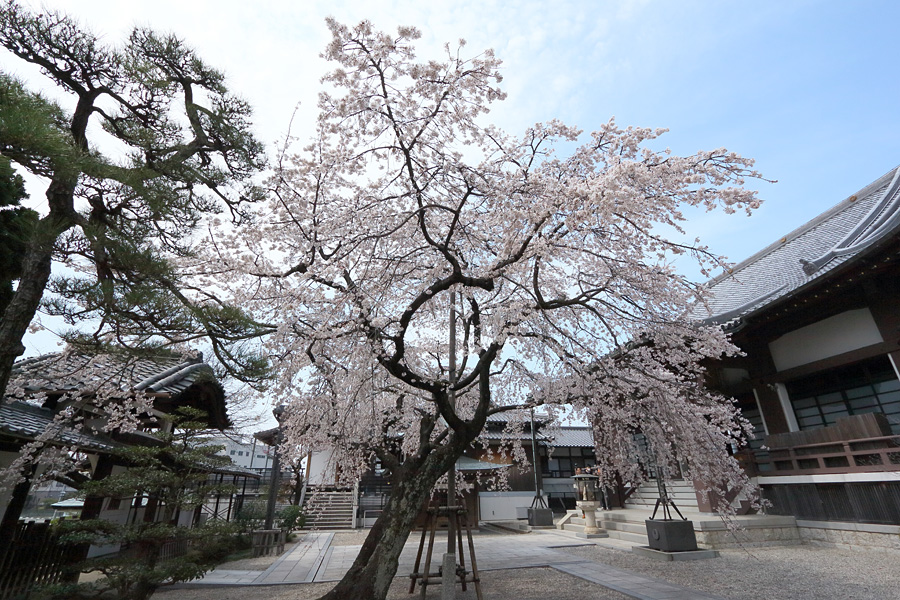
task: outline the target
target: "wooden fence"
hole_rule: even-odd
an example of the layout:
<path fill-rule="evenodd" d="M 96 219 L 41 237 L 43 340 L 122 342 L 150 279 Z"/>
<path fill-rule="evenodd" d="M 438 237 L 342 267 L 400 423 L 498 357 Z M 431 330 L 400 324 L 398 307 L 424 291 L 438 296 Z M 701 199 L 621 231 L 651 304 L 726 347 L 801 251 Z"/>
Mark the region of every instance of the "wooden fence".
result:
<path fill-rule="evenodd" d="M 48 522 L 19 522 L 12 539 L 0 547 L 0 600 L 25 599 L 34 587 L 62 582 L 72 576 L 68 571 L 68 567 L 82 558 L 84 548 L 79 545 L 59 543 L 56 536 Z"/>

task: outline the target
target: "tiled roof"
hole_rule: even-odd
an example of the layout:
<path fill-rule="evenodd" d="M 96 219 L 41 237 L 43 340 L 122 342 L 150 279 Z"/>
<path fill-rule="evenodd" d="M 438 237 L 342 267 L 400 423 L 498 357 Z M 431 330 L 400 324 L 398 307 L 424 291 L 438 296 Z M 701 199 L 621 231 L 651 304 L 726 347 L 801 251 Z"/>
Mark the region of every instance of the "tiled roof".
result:
<path fill-rule="evenodd" d="M 0 403 L 0 433 L 16 438 L 32 440 L 37 438 L 46 432 L 49 428 L 54 427 L 54 414 L 51 410 L 18 401 Z M 121 445 L 114 441 L 102 436 L 82 433 L 66 428 L 61 428 L 50 436 L 49 441 L 65 445 L 74 445 L 80 448 L 103 450 L 109 450 Z"/>
<path fill-rule="evenodd" d="M 23 381 L 27 392 L 47 392 L 88 391 L 102 386 L 127 392 L 133 390 L 174 396 L 184 391 L 203 376 L 211 378 L 212 370 L 200 357 L 187 359 L 179 356 L 132 357 L 122 354 L 103 354 L 91 355 L 67 351 L 61 353 L 49 354 L 14 363 L 11 379 Z"/>
<path fill-rule="evenodd" d="M 708 309 L 699 306 L 695 313 L 699 319 L 709 323 L 726 325 L 735 320 L 749 315 L 779 299 L 793 294 L 846 262 L 863 255 L 883 241 L 895 237 L 900 229 L 900 168 L 888 173 L 837 205 L 734 267 L 731 271 L 710 281 L 711 296 Z"/>
<path fill-rule="evenodd" d="M 518 439 L 529 442 L 531 441 L 531 435 L 530 431 L 523 431 L 517 434 L 512 433 L 504 430 L 494 430 L 484 429 L 479 435 L 479 439 L 492 440 L 505 440 Z M 535 435 L 537 441 L 542 442 L 546 442 L 546 435 L 539 431 Z"/>
<path fill-rule="evenodd" d="M 591 428 L 586 426 L 579 427 L 573 426 L 560 427 L 555 431 L 555 435 L 548 445 L 551 447 L 594 447 L 594 442 Z"/>
<path fill-rule="evenodd" d="M 462 471 L 484 471 L 495 470 L 507 467 L 512 466 L 512 463 L 507 463 L 501 464 L 484 461 L 464 456 L 460 456 L 457 460 L 455 465 L 457 470 Z"/>

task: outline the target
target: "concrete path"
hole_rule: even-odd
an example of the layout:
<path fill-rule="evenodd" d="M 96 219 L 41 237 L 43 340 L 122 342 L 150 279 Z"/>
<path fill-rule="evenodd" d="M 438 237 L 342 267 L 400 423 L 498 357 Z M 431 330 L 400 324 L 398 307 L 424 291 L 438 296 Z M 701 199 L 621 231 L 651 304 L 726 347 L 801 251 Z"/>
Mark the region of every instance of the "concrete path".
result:
<path fill-rule="evenodd" d="M 656 579 L 580 558 L 556 549 L 560 547 L 601 543 L 606 540 L 579 540 L 550 530 L 523 535 L 477 534 L 473 536 L 476 550 L 476 558 L 479 571 L 533 567 L 549 567 L 615 590 L 631 597 L 643 600 L 719 600 L 723 599 Z M 281 557 L 265 571 L 245 571 L 215 570 L 188 585 L 266 585 L 337 581 L 348 571 L 361 546 L 331 546 L 333 533 L 307 532 L 290 552 Z M 412 573 L 420 535 L 412 534 L 400 557 L 398 577 Z M 446 546 L 446 534 L 436 536 L 432 570 L 436 570 Z M 465 560 L 468 567 L 470 559 L 466 548 Z"/>

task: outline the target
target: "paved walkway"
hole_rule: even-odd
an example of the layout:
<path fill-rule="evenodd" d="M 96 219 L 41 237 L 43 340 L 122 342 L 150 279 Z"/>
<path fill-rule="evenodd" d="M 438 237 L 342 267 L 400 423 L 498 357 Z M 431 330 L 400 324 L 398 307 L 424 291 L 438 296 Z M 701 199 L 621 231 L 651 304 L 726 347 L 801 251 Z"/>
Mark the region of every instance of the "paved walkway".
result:
<path fill-rule="evenodd" d="M 473 538 L 475 543 L 477 564 L 480 571 L 528 567 L 549 567 L 612 589 L 634 598 L 645 600 L 725 600 L 660 580 L 584 559 L 556 550 L 560 547 L 598 543 L 620 547 L 617 540 L 581 540 L 553 531 L 541 531 L 525 535 L 475 534 Z M 189 585 L 266 585 L 337 581 L 347 572 L 361 546 L 331 546 L 333 533 L 307 532 L 290 552 L 281 557 L 265 571 L 212 570 L 203 579 L 194 581 Z M 401 553 L 398 577 L 412 572 L 420 536 L 413 534 Z M 432 561 L 432 570 L 436 569 L 446 545 L 446 534 L 435 538 L 435 555 Z M 465 558 L 468 565 L 469 558 L 467 548 Z"/>

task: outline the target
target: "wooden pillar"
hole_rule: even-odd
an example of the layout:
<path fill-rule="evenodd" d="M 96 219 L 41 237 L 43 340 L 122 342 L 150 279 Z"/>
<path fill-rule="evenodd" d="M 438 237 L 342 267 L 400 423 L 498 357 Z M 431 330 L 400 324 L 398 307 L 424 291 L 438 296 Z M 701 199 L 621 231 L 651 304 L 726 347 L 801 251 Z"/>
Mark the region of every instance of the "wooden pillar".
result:
<path fill-rule="evenodd" d="M 867 282 L 864 288 L 869 309 L 878 328 L 883 340 L 889 344 L 891 349 L 886 353 L 894 369 L 895 374 L 900 380 L 900 315 L 896 309 L 897 303 L 900 299 L 900 293 L 897 289 L 900 284 L 892 277 L 890 281 L 879 280 Z"/>
<path fill-rule="evenodd" d="M 98 518 L 102 510 L 102 506 L 104 498 L 96 496 L 89 496 L 85 498 L 83 509 L 81 515 L 81 520 L 93 519 Z M 91 480 L 101 480 L 106 478 L 112 473 L 112 469 L 114 465 L 113 458 L 107 454 L 100 454 L 97 460 L 97 464 L 91 476 Z"/>
<path fill-rule="evenodd" d="M 772 385 L 755 382 L 753 388 L 763 417 L 769 434 L 785 433 L 790 431 L 789 424 L 777 392 Z"/>
<path fill-rule="evenodd" d="M 32 481 L 37 469 L 37 462 L 25 467 L 23 474 L 26 479 L 15 486 L 0 524 L 0 540 L 4 540 L 5 543 L 12 539 L 20 516 L 24 507 L 31 487 Z"/>

